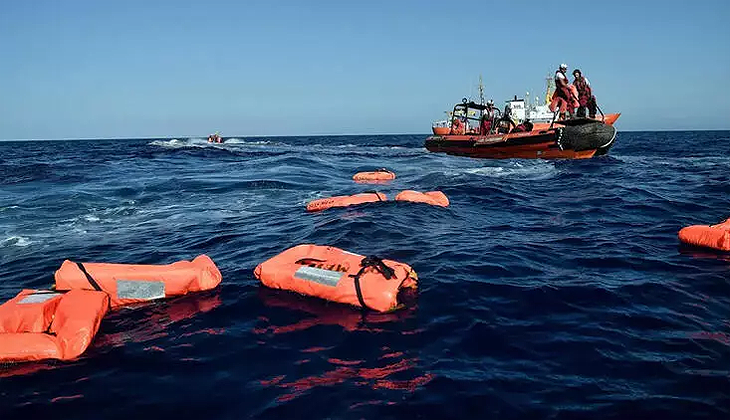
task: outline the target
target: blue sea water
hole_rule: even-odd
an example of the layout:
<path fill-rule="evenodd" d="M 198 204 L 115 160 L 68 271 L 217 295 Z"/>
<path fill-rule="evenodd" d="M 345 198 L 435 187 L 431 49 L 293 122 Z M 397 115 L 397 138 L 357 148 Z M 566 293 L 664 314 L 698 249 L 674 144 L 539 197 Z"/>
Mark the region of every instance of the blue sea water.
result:
<path fill-rule="evenodd" d="M 63 261 L 165 264 L 207 253 L 222 271 L 223 281 L 217 290 L 110 312 L 87 352 L 75 361 L 0 366 L 0 418 L 118 419 L 157 418 L 290 419 L 294 418 L 615 419 L 730 419 L 730 255 L 679 245 L 676 233 L 685 225 L 718 223 L 730 217 L 730 132 L 620 132 L 610 155 L 584 161 L 482 160 L 428 153 L 422 146 L 426 135 L 255 138 L 231 138 L 224 144 L 209 144 L 203 139 L 173 139 L 0 142 L 0 302 L 13 297 L 22 288 L 48 288 Z M 353 308 L 262 287 L 252 274 L 255 265 L 299 243 L 323 244 L 409 263 L 419 274 L 420 290 L 405 309 L 391 314 L 363 313 Z M 376 189 L 393 198 L 400 190 L 443 191 L 452 202 L 448 209 L 413 203 L 385 202 L 313 213 L 304 210 L 310 200 Z M 383 167 L 396 171 L 397 179 L 383 186 L 354 184 L 353 173 Z"/>

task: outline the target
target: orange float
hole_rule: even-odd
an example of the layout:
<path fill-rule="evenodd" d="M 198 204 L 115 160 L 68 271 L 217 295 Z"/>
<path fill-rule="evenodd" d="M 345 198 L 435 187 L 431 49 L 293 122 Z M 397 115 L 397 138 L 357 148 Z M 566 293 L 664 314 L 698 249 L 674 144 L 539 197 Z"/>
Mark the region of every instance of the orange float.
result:
<path fill-rule="evenodd" d="M 59 269 L 55 272 L 56 290 L 60 291 L 78 289 L 102 291 L 110 295 L 112 307 L 139 302 L 142 302 L 212 289 L 220 284 L 222 277 L 220 272 L 212 260 L 206 255 L 201 255 L 190 261 L 180 261 L 165 265 L 145 265 L 98 263 L 82 263 L 65 260 Z"/>
<path fill-rule="evenodd" d="M 101 291 L 74 290 L 64 293 L 25 289 L 12 299 L 0 305 L 0 362 L 29 361 L 48 359 L 70 360 L 78 357 L 85 351 L 98 331 L 101 320 L 109 309 L 109 296 Z"/>
<path fill-rule="evenodd" d="M 448 207 L 450 203 L 448 199 L 444 193 L 440 191 L 432 191 L 423 193 L 411 190 L 405 190 L 397 194 L 395 198 L 396 201 L 405 201 L 425 203 L 436 206 Z"/>
<path fill-rule="evenodd" d="M 337 196 L 314 200 L 307 204 L 306 209 L 311 212 L 324 210 L 335 207 L 346 207 L 359 204 L 382 201 L 387 201 L 387 197 L 385 194 L 376 192 L 366 192 L 349 196 Z"/>
<path fill-rule="evenodd" d="M 401 289 L 417 287 L 417 274 L 409 265 L 373 256 L 367 257 L 342 250 L 334 247 L 309 244 L 302 244 L 289 249 L 259 264 L 254 270 L 254 274 L 266 287 L 287 290 L 332 301 L 383 312 L 393 311 L 401 307 L 398 298 L 398 293 Z"/>
<path fill-rule="evenodd" d="M 730 251 L 730 218 L 719 224 L 713 225 L 693 225 L 682 228 L 678 234 L 679 240 L 687 244 L 711 248 L 724 251 Z"/>
<path fill-rule="evenodd" d="M 396 178 L 396 174 L 395 173 L 384 168 L 377 169 L 379 170 L 368 172 L 361 172 L 357 173 L 352 177 L 354 181 L 361 183 L 374 182 L 379 182 L 392 180 Z"/>

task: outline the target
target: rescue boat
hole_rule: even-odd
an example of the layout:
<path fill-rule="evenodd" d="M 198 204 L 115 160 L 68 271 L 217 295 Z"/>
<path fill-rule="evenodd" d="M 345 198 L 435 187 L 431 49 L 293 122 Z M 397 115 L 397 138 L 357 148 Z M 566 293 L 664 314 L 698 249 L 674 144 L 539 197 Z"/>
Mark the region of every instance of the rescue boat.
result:
<path fill-rule="evenodd" d="M 480 115 L 487 109 L 487 105 L 464 101 L 455 106 L 453 115 L 463 115 L 457 119 L 466 121 L 466 126 L 462 129 L 451 128 L 449 134 L 428 136 L 423 146 L 431 152 L 460 156 L 497 159 L 509 158 L 546 159 L 583 159 L 607 154 L 614 143 L 617 131 L 613 125 L 618 116 L 607 119 L 580 118 L 554 121 L 549 124 L 535 124 L 527 120 L 518 124 L 508 115 L 495 116 L 489 134 L 479 134 Z"/>
<path fill-rule="evenodd" d="M 217 133 L 209 135 L 207 141 L 210 143 L 224 143 L 224 141 L 222 137 Z"/>

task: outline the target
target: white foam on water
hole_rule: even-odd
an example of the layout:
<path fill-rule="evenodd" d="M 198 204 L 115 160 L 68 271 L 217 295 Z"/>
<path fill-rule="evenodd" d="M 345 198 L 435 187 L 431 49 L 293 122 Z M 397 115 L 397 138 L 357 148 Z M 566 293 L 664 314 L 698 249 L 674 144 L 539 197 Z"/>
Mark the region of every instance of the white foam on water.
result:
<path fill-rule="evenodd" d="M 244 141 L 242 140 L 238 143 L 243 145 L 252 146 L 265 146 L 269 145 L 284 146 L 289 146 L 287 143 L 275 142 L 269 140 L 249 141 Z"/>
<path fill-rule="evenodd" d="M 312 191 L 304 194 L 295 204 L 296 207 L 302 207 L 306 208 L 306 205 L 310 202 L 315 200 L 335 196 L 339 194 L 330 194 L 320 191 Z M 343 193 L 338 195 L 344 195 Z"/>
<path fill-rule="evenodd" d="M 151 145 L 161 147 L 171 148 L 175 148 L 184 147 L 184 142 L 180 140 L 176 139 L 172 139 L 170 140 L 155 140 L 149 143 Z"/>
<path fill-rule="evenodd" d="M 207 140 L 199 138 L 190 138 L 181 140 L 181 139 L 174 138 L 169 140 L 155 140 L 149 143 L 150 145 L 172 149 L 195 147 L 199 148 L 202 147 L 208 147 L 213 145 L 213 143 L 208 143 Z"/>
<path fill-rule="evenodd" d="M 503 178 L 530 179 L 539 180 L 552 178 L 556 176 L 558 171 L 553 163 L 540 161 L 525 163 L 515 162 L 500 166 L 489 166 L 466 168 L 461 169 L 453 168 L 444 172 L 445 175 L 452 177 L 459 177 L 465 174 L 482 176 L 494 178 Z"/>
<path fill-rule="evenodd" d="M 5 247 L 14 246 L 21 247 L 25 247 L 33 243 L 28 237 L 18 236 L 11 236 L 1 241 L 0 242 L 0 246 Z"/>

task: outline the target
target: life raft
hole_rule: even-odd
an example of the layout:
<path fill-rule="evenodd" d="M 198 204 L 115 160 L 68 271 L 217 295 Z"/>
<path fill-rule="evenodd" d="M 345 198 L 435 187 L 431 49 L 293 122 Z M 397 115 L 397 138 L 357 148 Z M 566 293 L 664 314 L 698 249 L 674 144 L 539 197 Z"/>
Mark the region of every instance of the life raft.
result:
<path fill-rule="evenodd" d="M 109 295 L 100 291 L 74 290 L 63 293 L 48 291 L 24 289 L 15 297 L 0 306 L 0 362 L 31 361 L 49 359 L 69 360 L 80 356 L 87 348 L 98 331 L 101 320 L 110 308 Z"/>
<path fill-rule="evenodd" d="M 206 255 L 201 255 L 190 261 L 179 261 L 165 265 L 144 265 L 101 263 L 83 263 L 66 260 L 55 273 L 56 289 L 60 291 L 75 289 L 102 291 L 110 295 L 112 307 L 181 295 L 213 289 L 219 285 L 222 279 L 221 273 L 211 259 Z"/>
<path fill-rule="evenodd" d="M 405 201 L 425 203 L 436 206 L 448 207 L 450 203 L 448 199 L 444 193 L 440 191 L 432 191 L 423 193 L 421 192 L 410 190 L 404 190 L 397 194 L 395 198 L 396 201 Z"/>
<path fill-rule="evenodd" d="M 382 201 L 387 201 L 387 197 L 385 194 L 377 192 L 366 192 L 348 196 L 336 196 L 314 200 L 308 203 L 306 207 L 306 210 L 311 212 L 324 210 L 335 207 L 346 207 L 359 204 Z"/>
<path fill-rule="evenodd" d="M 719 224 L 713 225 L 693 225 L 682 228 L 678 234 L 679 240 L 687 244 L 711 248 L 724 251 L 730 251 L 730 218 Z"/>
<path fill-rule="evenodd" d="M 291 291 L 332 301 L 370 309 L 380 312 L 389 312 L 401 307 L 398 298 L 398 293 L 401 289 L 417 287 L 417 274 L 409 265 L 373 256 L 367 257 L 342 250 L 334 247 L 309 244 L 303 244 L 291 248 L 259 264 L 254 270 L 254 275 L 267 287 Z"/>
<path fill-rule="evenodd" d="M 377 182 L 388 181 L 397 178 L 395 173 L 384 168 L 381 168 L 375 171 L 365 172 L 360 172 L 353 175 L 352 179 L 356 182 L 360 183 Z"/>

